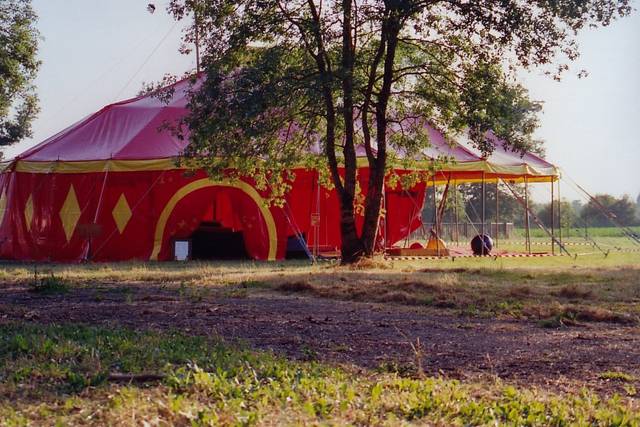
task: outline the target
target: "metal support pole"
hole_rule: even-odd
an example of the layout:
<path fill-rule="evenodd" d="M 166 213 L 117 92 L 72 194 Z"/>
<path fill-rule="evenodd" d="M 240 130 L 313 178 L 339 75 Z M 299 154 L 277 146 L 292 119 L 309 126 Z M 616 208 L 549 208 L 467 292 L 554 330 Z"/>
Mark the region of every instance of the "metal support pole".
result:
<path fill-rule="evenodd" d="M 485 233 L 486 209 L 485 210 L 486 194 L 485 174 L 483 171 L 482 175 L 481 192 L 481 222 L 482 220 L 481 229 L 481 233 L 484 237 Z"/>
<path fill-rule="evenodd" d="M 458 182 L 454 181 L 454 192 L 455 202 L 454 200 L 455 206 L 455 225 L 456 241 L 456 245 L 459 246 L 459 213 L 458 208 L 459 210 L 458 203 L 458 188 L 457 183 Z"/>
<path fill-rule="evenodd" d="M 316 203 L 315 212 L 313 216 L 314 225 L 313 226 L 314 235 L 314 239 L 313 254 L 315 260 L 319 255 L 319 250 L 320 228 L 320 201 L 321 199 L 320 194 L 321 190 L 320 179 L 320 173 L 318 169 L 316 172 L 316 186 L 317 190 L 316 197 Z"/>
<path fill-rule="evenodd" d="M 382 198 L 384 213 L 381 218 L 382 222 L 383 244 L 383 254 L 386 254 L 386 250 L 388 246 L 387 238 L 388 234 L 387 225 L 387 214 L 386 191 L 386 182 L 383 182 L 383 189 Z"/>
<path fill-rule="evenodd" d="M 527 204 L 525 200 L 523 200 L 522 196 L 515 191 L 506 181 L 503 181 L 505 185 L 511 192 L 521 206 L 530 214 L 534 221 L 538 226 L 541 229 L 551 238 L 551 233 L 540 219 L 536 215 L 536 214 L 532 212 L 528 209 Z M 559 246 L 560 250 L 565 252 L 567 255 L 571 255 L 564 245 L 560 244 L 560 242 L 556 240 L 556 244 Z"/>
<path fill-rule="evenodd" d="M 93 219 L 92 226 L 96 226 L 98 222 L 98 218 L 101 208 L 104 194 L 109 173 L 109 168 L 111 163 L 110 161 L 105 163 L 105 170 L 102 185 Z M 90 262 L 93 255 L 92 253 L 93 239 L 93 230 L 88 230 L 89 239 L 88 240 L 88 245 L 85 254 L 85 260 Z"/>
<path fill-rule="evenodd" d="M 496 226 L 495 243 L 495 247 L 498 248 L 499 232 L 500 223 L 499 220 L 500 220 L 499 215 L 499 181 L 500 180 L 496 179 L 496 192 L 495 196 L 496 202 L 496 207 L 495 205 L 496 211 L 495 215 L 496 221 Z"/>
<path fill-rule="evenodd" d="M 562 219 L 561 202 L 560 183 L 560 179 L 558 179 L 557 187 L 558 193 L 558 218 L 559 230 L 558 228 L 559 234 L 559 241 L 561 245 L 563 244 L 562 235 Z"/>
<path fill-rule="evenodd" d="M 434 217 L 434 225 L 436 242 L 436 246 L 437 250 L 436 249 L 437 256 L 440 256 L 439 237 L 439 226 L 438 211 L 438 207 L 436 189 L 436 179 L 435 173 L 432 178 L 433 190 Z"/>
<path fill-rule="evenodd" d="M 552 179 L 551 184 L 551 197 L 550 214 L 551 224 L 550 222 L 551 228 L 551 237 L 552 255 L 555 255 L 555 211 L 554 204 L 555 206 L 554 189 L 554 183 Z"/>
<path fill-rule="evenodd" d="M 529 204 L 528 183 L 528 179 L 529 178 L 525 177 L 525 222 L 526 244 L 526 249 L 530 255 L 531 253 L 530 230 Z"/>
<path fill-rule="evenodd" d="M 435 175 L 432 176 L 433 198 L 433 206 L 434 210 L 433 221 L 434 221 L 432 229 L 433 229 L 437 237 L 438 233 L 438 210 L 436 192 L 436 184 Z"/>

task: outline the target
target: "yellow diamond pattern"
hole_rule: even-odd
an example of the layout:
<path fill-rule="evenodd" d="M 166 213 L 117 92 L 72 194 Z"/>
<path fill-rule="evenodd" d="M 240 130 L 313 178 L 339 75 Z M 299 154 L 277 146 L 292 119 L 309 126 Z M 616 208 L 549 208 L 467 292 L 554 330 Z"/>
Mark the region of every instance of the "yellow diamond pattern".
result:
<path fill-rule="evenodd" d="M 0 197 L 0 224 L 3 222 L 6 211 L 7 201 L 6 194 L 4 191 Z"/>
<path fill-rule="evenodd" d="M 67 241 L 68 242 L 70 241 L 81 215 L 81 211 L 73 185 L 71 185 L 65 200 L 59 213 Z"/>
<path fill-rule="evenodd" d="M 24 214 L 26 227 L 29 232 L 31 231 L 31 224 L 33 219 L 34 211 L 33 200 L 32 195 L 30 195 L 25 205 Z"/>
<path fill-rule="evenodd" d="M 132 216 L 132 212 L 130 208 L 126 198 L 122 193 L 112 212 L 112 215 L 116 223 L 119 233 L 122 234 L 125 228 L 130 220 Z"/>

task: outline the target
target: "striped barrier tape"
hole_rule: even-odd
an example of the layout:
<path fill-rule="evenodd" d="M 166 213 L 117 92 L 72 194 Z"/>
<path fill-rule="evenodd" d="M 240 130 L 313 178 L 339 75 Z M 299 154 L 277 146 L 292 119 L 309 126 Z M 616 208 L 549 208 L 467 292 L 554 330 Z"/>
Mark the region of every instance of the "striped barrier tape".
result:
<path fill-rule="evenodd" d="M 568 246 L 593 246 L 593 244 L 588 242 L 562 242 L 563 245 Z M 498 243 L 501 244 L 526 245 L 526 241 L 517 241 L 499 240 Z M 553 244 L 550 242 L 531 242 L 531 245 L 544 246 L 550 246 Z M 555 245 L 557 246 L 557 242 Z"/>
<path fill-rule="evenodd" d="M 438 260 L 447 259 L 454 260 L 457 258 L 483 258 L 487 259 L 491 258 L 495 259 L 500 258 L 517 258 L 540 257 L 561 256 L 544 253 L 545 254 L 536 253 L 534 254 L 511 254 L 489 255 L 484 256 L 480 255 L 466 255 L 444 256 L 439 257 L 437 256 L 393 256 L 385 255 L 383 258 L 393 260 Z"/>

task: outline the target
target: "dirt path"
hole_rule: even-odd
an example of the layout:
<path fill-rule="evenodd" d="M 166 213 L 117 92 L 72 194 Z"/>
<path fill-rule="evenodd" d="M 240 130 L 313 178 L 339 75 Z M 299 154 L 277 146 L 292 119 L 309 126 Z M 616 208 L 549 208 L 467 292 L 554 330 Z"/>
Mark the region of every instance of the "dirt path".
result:
<path fill-rule="evenodd" d="M 134 284 L 123 289 L 121 285 L 73 289 L 68 294 L 51 296 L 32 294 L 25 286 L 0 286 L 0 322 L 29 321 L 45 323 L 58 322 L 120 325 L 138 329 L 175 329 L 189 333 L 220 336 L 228 340 L 239 340 L 257 349 L 269 349 L 289 357 L 304 359 L 314 358 L 331 363 L 345 363 L 367 369 L 395 364 L 400 370 L 415 364 L 416 356 L 410 345 L 419 339 L 422 346 L 422 363 L 426 374 L 468 379 L 490 375 L 519 384 L 540 386 L 558 391 L 571 391 L 583 386 L 605 393 L 623 392 L 624 383 L 601 379 L 600 374 L 609 371 L 622 371 L 640 378 L 640 328 L 592 322 L 579 328 L 545 329 L 532 322 L 461 317 L 442 311 L 393 305 L 367 304 L 253 292 L 242 298 L 219 297 L 214 294 L 186 296 L 176 288 Z"/>

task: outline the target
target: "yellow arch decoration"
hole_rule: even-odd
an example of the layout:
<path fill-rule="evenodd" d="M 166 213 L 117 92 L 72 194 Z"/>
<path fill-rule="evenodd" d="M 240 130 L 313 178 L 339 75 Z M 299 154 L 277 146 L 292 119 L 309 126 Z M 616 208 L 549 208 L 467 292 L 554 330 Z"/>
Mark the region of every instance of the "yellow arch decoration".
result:
<path fill-rule="evenodd" d="M 168 219 L 178 203 L 185 197 L 195 191 L 206 188 L 215 187 L 223 187 L 239 189 L 249 196 L 256 204 L 260 210 L 267 228 L 269 239 L 269 245 L 268 260 L 272 261 L 276 260 L 277 248 L 277 230 L 273 216 L 260 195 L 251 185 L 241 181 L 214 181 L 209 178 L 204 178 L 190 183 L 179 189 L 172 197 L 164 208 L 159 218 L 155 229 L 153 250 L 150 259 L 157 260 L 162 246 L 163 237 Z"/>

